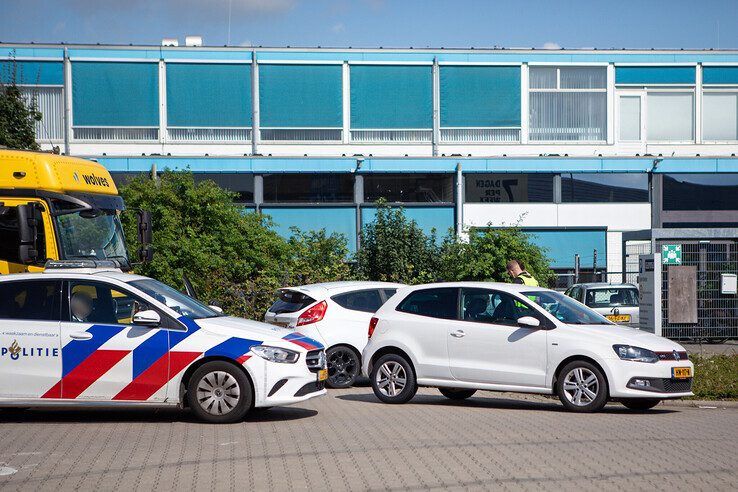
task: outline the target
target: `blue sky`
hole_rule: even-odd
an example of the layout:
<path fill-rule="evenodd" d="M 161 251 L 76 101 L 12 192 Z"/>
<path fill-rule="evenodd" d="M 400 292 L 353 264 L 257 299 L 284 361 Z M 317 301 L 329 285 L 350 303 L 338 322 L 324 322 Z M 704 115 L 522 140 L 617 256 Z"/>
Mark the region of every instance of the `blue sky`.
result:
<path fill-rule="evenodd" d="M 587 0 L 424 0 L 55 0 L 0 0 L 0 42 L 46 42 L 134 44 L 158 44 L 163 37 L 176 37 L 182 41 L 187 34 L 203 35 L 206 45 L 225 45 L 228 41 L 228 11 L 231 4 L 230 45 L 374 47 L 509 47 L 624 48 L 738 48 L 738 0 Z"/>

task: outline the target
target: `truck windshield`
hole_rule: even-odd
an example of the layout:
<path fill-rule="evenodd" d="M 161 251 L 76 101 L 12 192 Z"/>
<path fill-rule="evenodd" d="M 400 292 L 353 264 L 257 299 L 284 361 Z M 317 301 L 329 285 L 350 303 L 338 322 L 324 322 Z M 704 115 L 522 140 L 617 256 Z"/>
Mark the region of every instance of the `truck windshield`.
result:
<path fill-rule="evenodd" d="M 101 259 L 117 260 L 125 270 L 130 268 L 124 241 L 122 226 L 116 212 L 112 210 L 105 210 L 93 215 L 87 212 L 78 212 L 61 215 L 55 218 L 61 246 L 62 259 Z"/>

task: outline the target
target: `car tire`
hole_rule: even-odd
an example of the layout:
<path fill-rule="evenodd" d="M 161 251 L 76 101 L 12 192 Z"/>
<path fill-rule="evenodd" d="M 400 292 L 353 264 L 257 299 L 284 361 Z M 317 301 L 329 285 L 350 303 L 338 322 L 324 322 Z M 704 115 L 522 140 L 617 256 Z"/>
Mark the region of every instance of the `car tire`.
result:
<path fill-rule="evenodd" d="M 196 369 L 190 378 L 187 387 L 187 397 L 191 411 L 201 420 L 212 423 L 232 423 L 242 420 L 251 407 L 253 400 L 253 391 L 251 383 L 245 373 L 233 364 L 225 361 L 213 361 L 204 364 Z"/>
<path fill-rule="evenodd" d="M 570 411 L 584 413 L 599 411 L 604 407 L 608 399 L 608 386 L 606 378 L 600 369 L 592 363 L 582 360 L 576 360 L 567 364 L 560 372 L 556 382 L 556 392 L 560 400 L 566 409 Z"/>
<path fill-rule="evenodd" d="M 397 354 L 389 354 L 381 357 L 373 366 L 370 378 L 374 393 L 383 403 L 398 404 L 405 403 L 412 399 L 417 391 L 417 385 L 415 373 L 409 361 L 402 356 Z"/>
<path fill-rule="evenodd" d="M 440 393 L 447 398 L 454 400 L 463 400 L 467 399 L 471 397 L 476 393 L 476 389 L 445 388 L 439 388 Z"/>
<path fill-rule="evenodd" d="M 354 350 L 346 346 L 336 346 L 331 348 L 327 351 L 326 356 L 328 367 L 328 378 L 325 383 L 329 388 L 338 389 L 344 389 L 352 386 L 359 374 L 361 365 L 360 359 Z"/>
<path fill-rule="evenodd" d="M 651 409 L 660 403 L 661 399 L 643 398 L 632 398 L 628 399 L 623 399 L 619 401 L 626 407 L 631 410 L 639 411 L 643 411 Z"/>

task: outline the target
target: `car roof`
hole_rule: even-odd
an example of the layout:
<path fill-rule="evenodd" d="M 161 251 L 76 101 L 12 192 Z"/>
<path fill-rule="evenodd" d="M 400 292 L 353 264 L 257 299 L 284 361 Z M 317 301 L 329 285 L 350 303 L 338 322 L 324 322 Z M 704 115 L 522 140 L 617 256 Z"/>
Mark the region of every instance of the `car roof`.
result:
<path fill-rule="evenodd" d="M 334 282 L 329 282 L 301 285 L 303 286 L 294 286 L 281 288 L 280 290 L 289 290 L 298 291 L 310 295 L 311 297 L 332 295 L 340 293 L 366 289 L 379 288 L 400 288 L 405 287 L 405 284 L 375 281 L 336 281 Z"/>
<path fill-rule="evenodd" d="M 637 288 L 634 284 L 628 283 L 617 283 L 595 282 L 591 282 L 587 283 L 581 283 L 572 285 L 572 287 L 581 287 L 589 289 L 600 288 L 604 289 L 607 288 Z"/>
<path fill-rule="evenodd" d="M 529 292 L 533 290 L 537 290 L 554 291 L 545 287 L 529 286 L 521 284 L 517 284 L 498 282 L 472 281 L 463 281 L 459 282 L 446 282 L 426 284 L 415 285 L 406 290 L 411 291 L 426 289 L 426 288 L 461 287 L 487 289 L 492 289 L 502 291 L 519 293 L 522 292 Z"/>
<path fill-rule="evenodd" d="M 61 279 L 97 279 L 104 278 L 118 280 L 126 283 L 131 281 L 148 279 L 148 277 L 134 274 L 125 273 L 116 269 L 91 269 L 85 268 L 83 269 L 49 269 L 36 273 L 17 273 L 0 276 L 0 281 L 27 280 L 44 279 L 48 278 Z"/>

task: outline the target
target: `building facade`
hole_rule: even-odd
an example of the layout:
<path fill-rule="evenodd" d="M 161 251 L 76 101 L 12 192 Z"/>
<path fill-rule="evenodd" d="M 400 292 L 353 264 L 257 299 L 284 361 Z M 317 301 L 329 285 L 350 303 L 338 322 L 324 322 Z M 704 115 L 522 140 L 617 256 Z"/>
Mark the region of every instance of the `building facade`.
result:
<path fill-rule="evenodd" d="M 653 228 L 738 227 L 738 51 L 443 49 L 341 49 L 46 45 L 0 44 L 0 75 L 5 83 L 14 79 L 29 97 L 35 97 L 44 118 L 37 125 L 38 140 L 44 149 L 59 147 L 62 153 L 97 159 L 119 178 L 153 169 L 191 169 L 198 179 L 212 179 L 239 194 L 239 205 L 271 215 L 279 231 L 288 236 L 290 226 L 344 233 L 353 252 L 359 246 L 358 230 L 373 217 L 377 198 L 401 207 L 426 230 L 459 233 L 470 227 L 503 227 L 515 224 L 530 233 L 531 239 L 547 248 L 554 268 L 566 281 L 578 255 L 582 271 L 606 271 L 610 280 L 620 280 L 624 267 L 622 232 Z"/>

